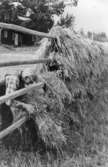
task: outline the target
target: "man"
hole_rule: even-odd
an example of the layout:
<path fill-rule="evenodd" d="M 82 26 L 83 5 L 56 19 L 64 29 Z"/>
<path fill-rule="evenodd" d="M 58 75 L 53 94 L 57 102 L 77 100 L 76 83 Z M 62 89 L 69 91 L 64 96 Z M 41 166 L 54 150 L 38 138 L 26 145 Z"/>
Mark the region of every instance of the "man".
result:
<path fill-rule="evenodd" d="M 6 94 L 8 94 L 12 93 L 17 90 L 21 88 L 21 85 L 25 86 L 23 87 L 27 87 L 31 84 L 39 82 L 39 79 L 33 68 L 27 68 L 22 71 L 20 72 L 14 72 L 10 74 L 8 74 L 5 76 L 6 90 Z M 26 110 L 29 115 L 30 115 L 34 113 L 34 108 L 32 104 L 30 104 L 24 103 L 22 99 L 21 98 L 17 100 L 10 100 L 6 101 L 6 103 L 9 107 L 10 106 L 13 116 L 14 121 L 24 114 Z M 21 115 L 22 110 L 20 113 L 20 108 L 24 109 L 24 113 L 22 114 Z M 41 93 L 45 92 L 44 91 L 42 88 Z M 22 81 L 23 83 L 23 84 L 21 83 Z"/>
<path fill-rule="evenodd" d="M 5 94 L 7 95 L 12 93 L 17 90 L 21 88 L 22 83 L 20 82 L 24 82 L 20 79 L 21 77 L 21 72 L 15 71 L 14 71 L 10 73 L 5 75 L 5 81 L 6 89 Z M 22 105 L 22 108 L 30 114 L 33 113 L 34 110 L 32 106 L 28 104 L 22 103 L 24 102 L 17 100 L 10 100 L 6 101 L 6 105 L 9 106 L 12 112 L 13 117 L 13 121 L 15 121 L 23 115 L 23 113 L 21 113 L 19 107 L 20 109 Z M 20 98 L 20 100 L 22 100 L 22 98 Z"/>

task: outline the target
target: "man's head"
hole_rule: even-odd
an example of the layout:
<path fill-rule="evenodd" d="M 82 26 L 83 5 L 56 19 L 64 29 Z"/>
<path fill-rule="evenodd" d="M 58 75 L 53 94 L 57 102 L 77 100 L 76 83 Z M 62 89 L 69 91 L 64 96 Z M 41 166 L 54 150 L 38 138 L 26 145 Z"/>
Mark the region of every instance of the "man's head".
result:
<path fill-rule="evenodd" d="M 26 68 L 28 69 L 24 69 L 22 72 L 22 75 L 21 76 L 24 83 L 24 86 L 27 87 L 29 85 L 35 83 L 33 82 L 37 82 L 38 78 L 37 80 L 37 75 L 36 75 L 34 70 L 31 68 Z"/>

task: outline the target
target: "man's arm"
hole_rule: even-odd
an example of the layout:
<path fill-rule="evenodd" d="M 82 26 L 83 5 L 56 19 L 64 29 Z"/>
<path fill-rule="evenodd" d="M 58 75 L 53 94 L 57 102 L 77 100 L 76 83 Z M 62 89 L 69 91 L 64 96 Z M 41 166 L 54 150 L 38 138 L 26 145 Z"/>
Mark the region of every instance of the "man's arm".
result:
<path fill-rule="evenodd" d="M 14 100 L 12 106 L 17 107 L 21 107 L 26 110 L 29 115 L 33 114 L 35 111 L 35 109 L 33 105 L 31 104 L 29 104 L 22 102 Z"/>

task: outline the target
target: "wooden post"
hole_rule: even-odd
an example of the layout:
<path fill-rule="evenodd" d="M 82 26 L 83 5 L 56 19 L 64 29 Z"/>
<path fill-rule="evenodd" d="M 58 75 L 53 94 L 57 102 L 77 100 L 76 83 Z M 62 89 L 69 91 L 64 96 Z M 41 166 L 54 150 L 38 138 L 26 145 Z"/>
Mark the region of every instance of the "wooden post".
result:
<path fill-rule="evenodd" d="M 17 47 L 18 47 L 18 33 L 15 32 L 14 42 L 14 46 Z"/>
<path fill-rule="evenodd" d="M 2 28 L 0 28 L 0 45 L 2 42 Z"/>

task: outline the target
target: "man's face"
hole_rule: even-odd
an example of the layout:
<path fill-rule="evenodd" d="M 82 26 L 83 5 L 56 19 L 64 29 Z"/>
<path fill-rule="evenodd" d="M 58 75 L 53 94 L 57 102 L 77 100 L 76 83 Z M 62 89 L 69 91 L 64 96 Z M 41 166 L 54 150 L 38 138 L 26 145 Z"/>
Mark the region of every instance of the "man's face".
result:
<path fill-rule="evenodd" d="M 34 80 L 33 82 L 33 76 L 25 76 L 23 79 L 25 87 L 26 87 L 31 84 L 33 84 Z"/>
<path fill-rule="evenodd" d="M 34 79 L 35 73 L 32 68 L 26 68 L 28 69 L 24 69 L 22 72 L 22 79 L 24 83 L 24 86 L 27 87 L 29 85 L 34 83 L 36 81 Z"/>

